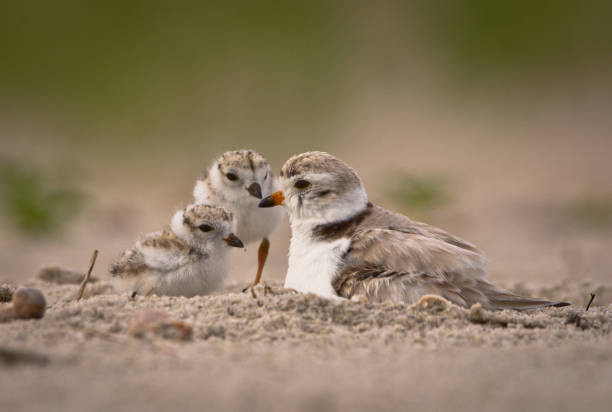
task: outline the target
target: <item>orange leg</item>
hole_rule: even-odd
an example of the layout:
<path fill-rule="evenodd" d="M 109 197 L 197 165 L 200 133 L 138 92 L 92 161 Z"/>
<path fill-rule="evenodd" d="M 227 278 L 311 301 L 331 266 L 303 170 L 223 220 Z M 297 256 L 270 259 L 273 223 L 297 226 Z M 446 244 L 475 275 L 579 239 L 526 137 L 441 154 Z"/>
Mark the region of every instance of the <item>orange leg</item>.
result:
<path fill-rule="evenodd" d="M 259 283 L 261 279 L 264 266 L 268 255 L 270 244 L 269 240 L 265 237 L 260 244 L 258 251 L 258 267 L 255 280 L 253 284 L 249 287 L 244 289 L 243 292 L 245 292 L 250 288 L 252 288 Z"/>

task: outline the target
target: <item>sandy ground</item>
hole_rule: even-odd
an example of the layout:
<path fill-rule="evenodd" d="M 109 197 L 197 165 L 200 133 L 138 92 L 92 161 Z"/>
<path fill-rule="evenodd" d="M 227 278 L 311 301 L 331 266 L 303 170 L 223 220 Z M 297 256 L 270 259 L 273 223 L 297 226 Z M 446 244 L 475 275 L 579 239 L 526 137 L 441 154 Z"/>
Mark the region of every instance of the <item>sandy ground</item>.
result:
<path fill-rule="evenodd" d="M 610 402 L 612 307 L 612 288 L 587 284 L 560 284 L 536 291 L 517 286 L 523 292 L 573 301 L 574 306 L 523 313 L 511 311 L 489 312 L 476 306 L 465 310 L 437 298 L 424 299 L 416 305 L 333 302 L 315 296 L 290 293 L 275 285 L 267 293 L 261 286 L 256 289 L 257 298 L 239 291 L 242 285 L 231 285 L 220 295 L 194 298 L 138 297 L 114 293 L 111 283 L 99 282 L 90 284 L 82 301 L 73 300 L 78 285 L 60 285 L 33 280 L 27 283 L 46 292 L 49 306 L 44 319 L 0 324 L 0 382 L 3 410 L 162 410 L 170 408 L 228 410 L 393 410 L 415 408 L 442 410 L 515 410 L 522 407 L 532 410 L 607 410 Z M 192 328 L 192 336 L 182 341 L 167 331 L 136 333 L 132 329 L 144 312 L 158 310 Z M 587 312 L 583 310 L 581 290 L 596 290 L 599 301 Z"/>
<path fill-rule="evenodd" d="M 571 301 L 573 306 L 525 313 L 484 311 L 444 305 L 370 305 L 325 301 L 315 297 L 279 292 L 286 269 L 289 230 L 286 224 L 273 236 L 271 254 L 264 277 L 274 288 L 266 295 L 258 288 L 258 299 L 238 292 L 255 273 L 256 244 L 245 253 L 234 253 L 227 291 L 215 296 L 191 298 L 136 297 L 114 294 L 104 272 L 110 260 L 142 234 L 161 228 L 175 209 L 188 201 L 192 182 L 210 157 L 209 152 L 150 152 L 152 166 L 126 172 L 114 163 L 85 151 L 78 155 L 87 168 L 88 207 L 58 239 L 28 239 L 15 234 L 5 223 L 0 234 L 0 255 L 3 271 L 0 283 L 35 285 L 46 294 L 49 306 L 44 319 L 0 324 L 0 409 L 8 411 L 145 410 L 349 410 L 509 410 L 604 411 L 612 402 L 612 277 L 612 222 L 584 222 L 571 213 L 577 200 L 601 202 L 610 208 L 612 165 L 611 119 L 602 110 L 607 101 L 529 100 L 507 103 L 516 109 L 499 116 L 487 111 L 487 102 L 458 103 L 452 110 L 427 101 L 407 105 L 388 92 L 379 96 L 357 97 L 343 127 L 329 134 L 331 143 L 316 147 L 296 143 L 295 152 L 320 148 L 334 152 L 355 167 L 363 178 L 372 202 L 398 209 L 385 195 L 397 171 L 445 178 L 451 201 L 421 218 L 477 244 L 488 255 L 491 280 L 528 295 Z M 101 252 L 94 274 L 100 281 L 89 285 L 84 300 L 74 303 L 75 284 L 60 285 L 33 279 L 41 266 L 55 264 L 83 271 L 94 248 Z M 179 341 L 152 334 L 139 338 L 130 335 L 130 326 L 144 310 L 161 310 L 192 327 L 191 339 Z M 251 145 L 271 158 L 276 171 L 291 153 L 273 152 L 271 142 Z M 597 295 L 589 312 L 583 312 L 591 292 Z M 44 152 L 54 144 L 38 141 L 37 149 Z"/>

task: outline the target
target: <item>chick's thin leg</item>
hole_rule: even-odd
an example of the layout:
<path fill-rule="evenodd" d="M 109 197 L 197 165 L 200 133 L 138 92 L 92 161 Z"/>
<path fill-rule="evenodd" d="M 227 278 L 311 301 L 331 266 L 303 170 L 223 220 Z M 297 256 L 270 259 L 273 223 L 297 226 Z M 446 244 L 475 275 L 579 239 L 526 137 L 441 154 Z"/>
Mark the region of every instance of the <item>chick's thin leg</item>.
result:
<path fill-rule="evenodd" d="M 268 255 L 270 244 L 269 240 L 265 237 L 261 242 L 258 251 L 258 267 L 255 280 L 253 284 L 249 287 L 244 289 L 243 292 L 245 292 L 250 288 L 252 288 L 259 283 L 261 279 L 264 266 Z"/>

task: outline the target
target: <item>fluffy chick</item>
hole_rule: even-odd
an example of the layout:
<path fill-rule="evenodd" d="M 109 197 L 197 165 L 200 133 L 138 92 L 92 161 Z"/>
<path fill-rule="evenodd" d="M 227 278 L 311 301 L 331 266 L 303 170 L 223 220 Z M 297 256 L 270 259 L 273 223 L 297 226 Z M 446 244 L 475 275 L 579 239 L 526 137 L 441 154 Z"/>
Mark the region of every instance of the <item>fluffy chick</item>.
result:
<path fill-rule="evenodd" d="M 193 193 L 196 203 L 205 203 L 219 205 L 232 211 L 236 219 L 236 225 L 237 235 L 246 243 L 260 241 L 258 253 L 258 267 L 253 286 L 259 283 L 267 257 L 270 244 L 268 238 L 278 226 L 284 215 L 282 208 L 262 209 L 258 207 L 260 199 L 278 190 L 279 184 L 268 163 L 262 155 L 252 150 L 228 151 L 216 159 L 208 170 L 196 183 Z"/>
<path fill-rule="evenodd" d="M 208 294 L 222 287 L 229 270 L 229 247 L 244 247 L 242 241 L 234 234 L 235 222 L 231 212 L 221 207 L 199 204 L 192 204 L 174 214 L 170 226 L 163 230 L 149 234 L 136 243 L 111 264 L 110 271 L 113 276 L 118 276 L 128 281 L 132 290 L 138 293 L 149 295 L 154 293 L 160 295 L 191 296 Z"/>

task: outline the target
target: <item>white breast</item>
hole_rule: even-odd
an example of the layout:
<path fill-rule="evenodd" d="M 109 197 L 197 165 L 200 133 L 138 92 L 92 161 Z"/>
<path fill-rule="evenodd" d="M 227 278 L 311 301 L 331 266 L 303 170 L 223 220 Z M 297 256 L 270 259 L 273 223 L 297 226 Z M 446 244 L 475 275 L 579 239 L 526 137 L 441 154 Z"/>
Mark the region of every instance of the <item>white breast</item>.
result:
<path fill-rule="evenodd" d="M 225 256 L 221 255 L 211 259 L 204 259 L 185 266 L 175 271 L 163 274 L 158 278 L 157 291 L 164 295 L 183 296 L 189 297 L 199 295 L 206 295 L 222 288 L 225 280 L 229 271 L 229 254 L 226 253 Z"/>
<path fill-rule="evenodd" d="M 143 247 L 139 250 L 144 256 L 149 269 L 121 285 L 124 288 L 129 287 L 131 291 L 136 291 L 140 294 L 145 294 L 152 291 L 159 295 L 182 296 L 188 297 L 209 294 L 222 288 L 229 271 L 229 248 L 224 245 L 209 251 L 210 256 L 203 256 L 197 259 L 180 250 L 170 251 L 147 247 Z"/>
<path fill-rule="evenodd" d="M 305 293 L 312 293 L 329 298 L 339 298 L 332 286 L 332 281 L 337 272 L 343 255 L 349 247 L 350 239 L 344 238 L 330 242 L 313 240 L 310 235 L 310 230 L 292 227 L 292 235 L 289 256 L 289 267 L 284 286 Z"/>
<path fill-rule="evenodd" d="M 284 215 L 284 211 L 282 207 L 266 208 L 258 208 L 259 199 L 252 197 L 246 199 L 238 205 L 233 205 L 232 209 L 236 217 L 236 228 L 238 237 L 246 244 L 260 241 L 265 237 L 269 237 L 279 225 Z"/>

